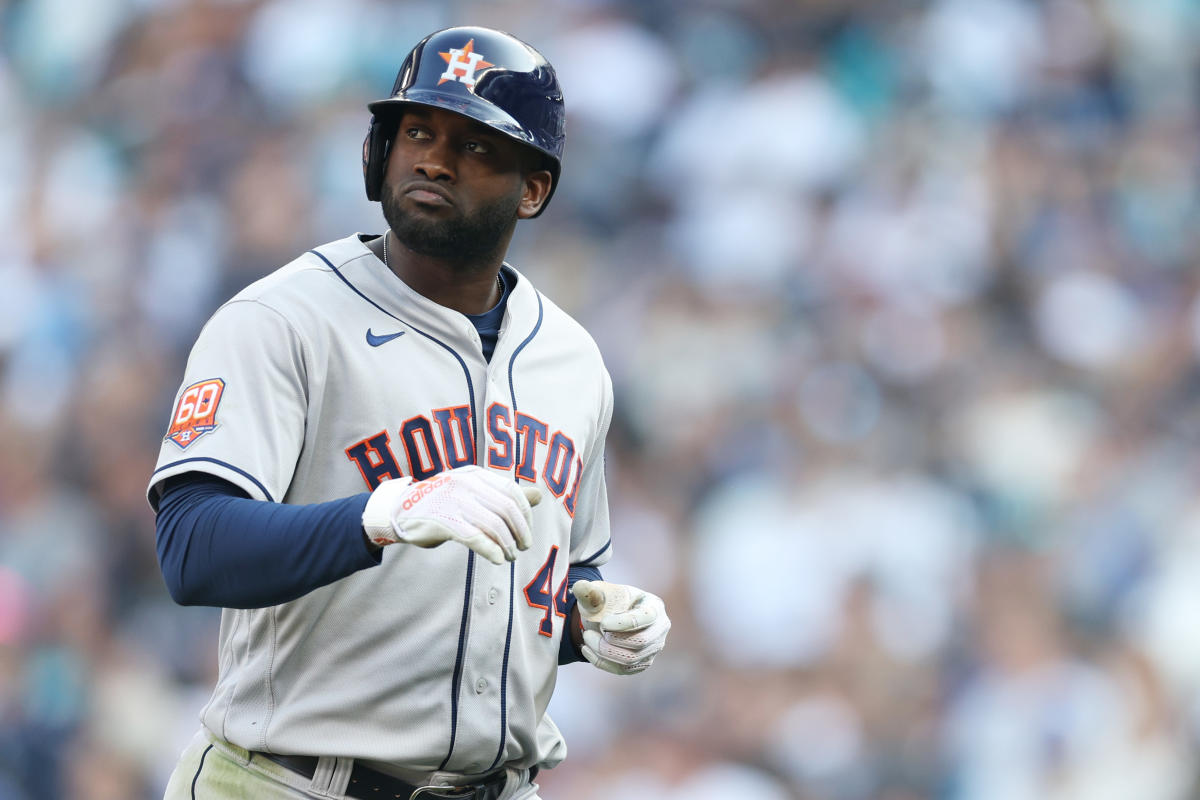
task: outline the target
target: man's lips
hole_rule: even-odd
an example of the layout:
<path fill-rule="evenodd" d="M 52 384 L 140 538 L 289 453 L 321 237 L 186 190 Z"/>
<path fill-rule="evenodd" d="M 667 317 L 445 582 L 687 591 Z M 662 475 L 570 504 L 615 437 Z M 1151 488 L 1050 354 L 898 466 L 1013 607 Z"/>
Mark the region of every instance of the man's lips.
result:
<path fill-rule="evenodd" d="M 453 205 L 449 193 L 441 187 L 435 184 L 424 182 L 417 182 L 406 185 L 403 190 L 403 194 L 416 202 L 431 205 Z"/>

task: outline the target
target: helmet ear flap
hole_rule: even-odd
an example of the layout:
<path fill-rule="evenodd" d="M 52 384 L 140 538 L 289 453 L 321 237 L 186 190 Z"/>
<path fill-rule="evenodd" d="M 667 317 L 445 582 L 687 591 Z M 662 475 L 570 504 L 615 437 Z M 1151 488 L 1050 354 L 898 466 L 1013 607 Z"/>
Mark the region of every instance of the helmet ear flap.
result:
<path fill-rule="evenodd" d="M 379 201 L 391 138 L 396 127 L 394 121 L 382 121 L 373 115 L 370 121 L 368 131 L 363 144 L 362 162 L 366 194 L 369 201 Z"/>

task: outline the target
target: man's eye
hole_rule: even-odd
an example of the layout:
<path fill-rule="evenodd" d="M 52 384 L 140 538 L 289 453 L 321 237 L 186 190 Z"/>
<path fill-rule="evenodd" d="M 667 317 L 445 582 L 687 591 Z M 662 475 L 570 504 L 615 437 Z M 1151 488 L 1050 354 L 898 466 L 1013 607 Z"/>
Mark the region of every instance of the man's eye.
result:
<path fill-rule="evenodd" d="M 485 143 L 477 141 L 470 141 L 466 143 L 466 148 L 471 151 L 478 154 L 484 154 L 490 152 L 490 148 Z"/>
<path fill-rule="evenodd" d="M 405 134 L 408 138 L 417 140 L 429 138 L 428 133 L 422 129 L 417 127 L 410 127 L 405 130 Z"/>

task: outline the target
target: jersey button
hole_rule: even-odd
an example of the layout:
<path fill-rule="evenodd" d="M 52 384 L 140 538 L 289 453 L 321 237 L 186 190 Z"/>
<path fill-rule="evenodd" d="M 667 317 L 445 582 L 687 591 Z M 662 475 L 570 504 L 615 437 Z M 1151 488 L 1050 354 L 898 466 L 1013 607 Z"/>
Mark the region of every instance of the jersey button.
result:
<path fill-rule="evenodd" d="M 475 689 L 477 694 L 481 694 L 486 690 L 488 686 L 488 681 L 484 678 L 479 678 L 475 684 Z"/>
<path fill-rule="evenodd" d="M 498 590 L 494 587 L 489 589 L 487 595 L 487 599 L 489 604 L 495 604 L 499 594 Z"/>

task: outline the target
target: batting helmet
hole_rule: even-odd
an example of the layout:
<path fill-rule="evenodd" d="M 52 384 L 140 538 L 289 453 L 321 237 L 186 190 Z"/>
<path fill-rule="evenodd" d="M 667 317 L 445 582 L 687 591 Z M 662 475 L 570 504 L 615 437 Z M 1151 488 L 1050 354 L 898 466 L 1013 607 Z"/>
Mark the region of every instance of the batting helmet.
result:
<path fill-rule="evenodd" d="M 446 109 L 474 119 L 543 154 L 553 178 L 550 191 L 538 214 L 545 209 L 557 185 L 565 136 L 565 113 L 561 90 L 553 67 L 538 51 L 508 33 L 484 27 L 456 27 L 434 32 L 416 45 L 403 62 L 389 97 L 367 104 L 373 115 L 363 149 L 363 169 L 368 200 L 379 200 L 390 144 L 396 132 L 396 118 L 406 105 L 420 105 Z"/>

